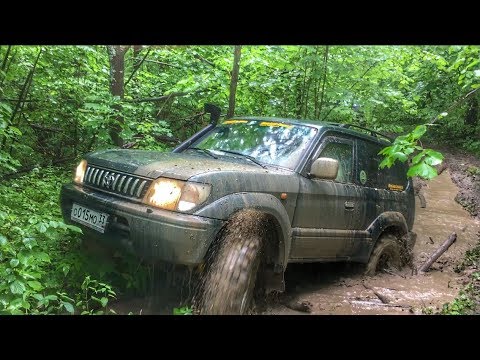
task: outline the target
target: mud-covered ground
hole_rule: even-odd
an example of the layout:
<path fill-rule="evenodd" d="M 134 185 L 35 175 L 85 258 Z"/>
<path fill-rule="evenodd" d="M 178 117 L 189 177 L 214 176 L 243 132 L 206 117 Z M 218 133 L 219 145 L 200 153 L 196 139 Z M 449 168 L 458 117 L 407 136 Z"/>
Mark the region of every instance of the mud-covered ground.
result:
<path fill-rule="evenodd" d="M 468 155 L 459 154 L 453 155 L 444 149 L 446 169 L 436 178 L 420 186 L 427 205 L 424 209 L 416 197 L 416 216 L 414 230 L 418 235 L 414 251 L 414 265 L 418 267 L 445 241 L 452 232 L 456 232 L 457 240 L 432 266 L 430 271 L 423 275 L 413 274 L 411 268 L 379 274 L 373 277 L 362 276 L 362 267 L 354 264 L 289 264 L 286 274 L 287 289 L 284 294 L 269 297 L 266 304 L 261 305 L 258 312 L 262 314 L 415 314 L 438 312 L 444 304 L 453 300 L 469 280 L 469 275 L 476 270 L 475 265 L 465 267 L 461 266 L 466 251 L 474 247 L 480 239 L 480 160 Z M 167 289 L 158 288 L 155 297 L 123 299 L 112 305 L 116 312 L 122 314 L 172 314 L 173 307 L 184 305 L 180 301 L 189 295 L 175 291 L 175 286 Z"/>
<path fill-rule="evenodd" d="M 450 170 L 452 181 L 458 186 L 459 190 L 455 198 L 455 200 L 463 206 L 470 214 L 480 220 L 480 160 L 471 155 L 458 153 L 454 155 L 450 152 L 444 149 L 445 162 Z"/>

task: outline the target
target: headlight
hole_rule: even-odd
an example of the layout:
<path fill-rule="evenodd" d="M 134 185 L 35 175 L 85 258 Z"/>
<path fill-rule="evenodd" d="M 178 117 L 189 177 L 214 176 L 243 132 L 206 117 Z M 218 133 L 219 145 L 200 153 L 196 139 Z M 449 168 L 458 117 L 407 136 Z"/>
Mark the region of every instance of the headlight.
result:
<path fill-rule="evenodd" d="M 164 209 L 171 210 L 186 211 L 190 210 L 206 201 L 210 193 L 211 186 L 207 184 L 194 183 L 171 179 L 163 178 L 159 178 L 152 183 L 144 198 L 144 202 L 151 205 Z"/>
<path fill-rule="evenodd" d="M 76 169 L 74 180 L 75 182 L 80 184 L 83 183 L 83 179 L 86 171 L 87 165 L 87 161 L 82 159 Z"/>

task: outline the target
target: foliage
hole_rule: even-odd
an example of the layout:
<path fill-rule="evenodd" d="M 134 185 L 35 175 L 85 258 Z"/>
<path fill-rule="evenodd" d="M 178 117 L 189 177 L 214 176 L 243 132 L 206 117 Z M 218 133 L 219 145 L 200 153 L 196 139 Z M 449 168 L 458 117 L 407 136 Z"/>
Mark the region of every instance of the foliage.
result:
<path fill-rule="evenodd" d="M 233 46 L 129 46 L 125 56 L 125 87 L 123 96 L 113 96 L 110 88 L 111 72 L 106 46 L 2 46 L 0 51 L 0 310 L 4 313 L 106 313 L 106 307 L 115 295 L 127 291 L 145 291 L 149 282 L 149 269 L 125 257 L 101 261 L 82 253 L 79 229 L 62 223 L 58 203 L 58 192 L 61 183 L 69 181 L 72 162 L 87 152 L 114 147 L 110 131 L 113 125 L 120 127 L 120 135 L 129 148 L 167 151 L 205 126 L 210 121 L 203 111 L 203 104 L 207 102 L 218 104 L 226 114 L 233 57 Z M 480 46 L 270 46 L 243 46 L 237 90 L 235 114 L 299 118 L 357 124 L 398 137 L 380 153 L 385 156 L 381 166 L 390 167 L 397 161 L 410 163 L 409 175 L 432 179 L 443 156 L 432 148 L 443 144 L 480 155 L 480 91 L 474 93 L 480 86 Z M 478 176 L 477 170 L 471 169 L 472 176 Z M 12 175 L 27 174 L 8 180 Z M 66 171 L 51 166 L 65 166 Z"/>
<path fill-rule="evenodd" d="M 475 285 L 471 283 L 466 286 L 464 290 L 460 291 L 459 295 L 450 303 L 444 304 L 441 311 L 441 314 L 446 315 L 458 315 L 471 314 L 475 307 L 475 303 L 471 296 L 475 293 Z"/>
<path fill-rule="evenodd" d="M 22 166 L 27 167 L 53 159 L 60 160 L 96 149 L 114 146 L 107 130 L 120 114 L 126 120 L 120 124 L 124 141 L 138 148 L 170 149 L 175 141 L 185 139 L 207 124 L 208 120 L 202 113 L 203 102 L 218 103 L 226 112 L 233 55 L 231 46 L 130 46 L 125 56 L 125 94 L 123 99 L 111 95 L 109 88 L 110 69 L 106 46 L 1 46 L 0 54 L 0 175 Z M 426 141 L 439 140 L 480 154 L 478 115 L 478 94 L 474 94 L 453 109 L 448 106 L 470 91 L 480 87 L 480 46 L 243 46 L 236 102 L 236 114 L 306 118 L 338 122 L 354 123 L 392 134 L 408 133 L 420 124 L 427 124 L 436 117 L 438 121 L 424 136 Z M 432 175 L 428 153 L 423 153 L 414 173 Z M 31 82 L 27 81 L 37 56 L 39 57 Z M 23 102 L 17 103 L 25 83 L 27 85 Z"/>
<path fill-rule="evenodd" d="M 104 261 L 100 262 L 82 250 L 79 236 L 81 231 L 78 227 L 67 225 L 62 221 L 58 204 L 59 191 L 61 184 L 69 181 L 72 173 L 47 167 L 24 176 L 0 184 L 0 279 L 0 313 L 15 314 L 84 313 L 105 313 L 109 301 L 115 298 L 117 291 L 125 291 L 137 288 L 145 282 L 145 274 L 143 268 L 125 258 L 118 264 L 110 264 Z M 114 283 L 115 288 L 107 282 Z"/>
<path fill-rule="evenodd" d="M 480 271 L 478 270 L 480 267 L 480 241 L 475 247 L 467 251 L 463 260 L 460 264 L 455 267 L 455 272 L 461 272 L 467 268 L 477 269 L 469 277 L 469 283 L 462 289 L 457 297 L 450 303 L 444 304 L 442 309 L 441 314 L 449 314 L 453 315 L 466 314 L 477 314 L 480 310 L 479 306 L 480 302 Z"/>
<path fill-rule="evenodd" d="M 431 149 L 425 149 L 421 146 L 418 145 L 418 142 L 427 129 L 425 125 L 419 125 L 409 134 L 397 137 L 394 141 L 392 145 L 381 150 L 379 154 L 385 155 L 385 157 L 380 164 L 380 168 L 388 167 L 389 169 L 397 160 L 404 162 L 411 158 L 411 162 L 410 167 L 407 173 L 408 177 L 418 176 L 424 179 L 430 179 L 438 175 L 434 166 L 440 164 L 443 159 L 443 155 L 440 153 Z"/>
<path fill-rule="evenodd" d="M 193 314 L 193 310 L 190 307 L 186 306 L 184 307 L 178 308 L 174 308 L 173 311 L 173 315 L 191 315 Z"/>

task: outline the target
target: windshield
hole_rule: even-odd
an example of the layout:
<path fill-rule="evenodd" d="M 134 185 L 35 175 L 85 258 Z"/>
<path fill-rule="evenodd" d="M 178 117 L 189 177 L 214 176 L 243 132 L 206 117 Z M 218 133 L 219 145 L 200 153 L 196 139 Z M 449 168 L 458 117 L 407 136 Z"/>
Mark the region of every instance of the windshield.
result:
<path fill-rule="evenodd" d="M 196 148 L 209 150 L 219 155 L 232 156 L 233 152 L 252 157 L 262 163 L 276 165 L 294 169 L 301 156 L 317 132 L 317 129 L 309 126 L 283 123 L 279 122 L 247 120 L 228 120 L 213 129 L 214 130 L 190 146 Z M 225 153 L 221 152 L 225 149 Z"/>

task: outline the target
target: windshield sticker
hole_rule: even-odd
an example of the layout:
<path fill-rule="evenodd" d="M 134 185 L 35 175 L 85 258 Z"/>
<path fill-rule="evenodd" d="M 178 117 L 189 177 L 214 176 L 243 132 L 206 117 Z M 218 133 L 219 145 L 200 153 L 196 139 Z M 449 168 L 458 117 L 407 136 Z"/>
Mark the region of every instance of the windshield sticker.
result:
<path fill-rule="evenodd" d="M 366 183 L 367 179 L 367 175 L 365 171 L 363 170 L 361 170 L 359 176 L 360 181 L 363 186 Z"/>
<path fill-rule="evenodd" d="M 262 122 L 258 125 L 263 126 L 276 127 L 280 127 L 291 128 L 293 127 L 293 125 L 283 124 L 285 123 L 273 122 Z"/>
<path fill-rule="evenodd" d="M 228 121 L 225 121 L 221 124 L 233 124 L 245 123 L 249 122 L 246 120 L 226 120 Z"/>
<path fill-rule="evenodd" d="M 388 184 L 388 189 L 391 190 L 398 191 L 402 191 L 404 190 L 404 186 L 395 184 Z"/>

